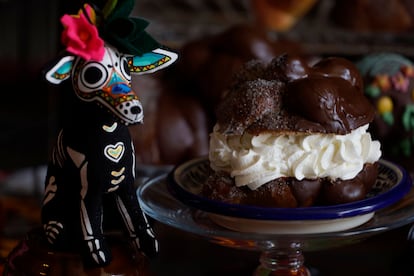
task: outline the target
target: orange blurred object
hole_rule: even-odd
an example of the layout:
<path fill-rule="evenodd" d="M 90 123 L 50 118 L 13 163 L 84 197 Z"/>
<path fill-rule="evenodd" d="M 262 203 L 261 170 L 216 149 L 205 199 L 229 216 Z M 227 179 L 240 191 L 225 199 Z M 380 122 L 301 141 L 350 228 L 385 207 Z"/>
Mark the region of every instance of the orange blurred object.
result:
<path fill-rule="evenodd" d="M 280 31 L 286 31 L 293 27 L 312 7 L 316 4 L 317 0 L 250 0 L 251 6 L 256 21 L 260 26 L 271 30 Z"/>

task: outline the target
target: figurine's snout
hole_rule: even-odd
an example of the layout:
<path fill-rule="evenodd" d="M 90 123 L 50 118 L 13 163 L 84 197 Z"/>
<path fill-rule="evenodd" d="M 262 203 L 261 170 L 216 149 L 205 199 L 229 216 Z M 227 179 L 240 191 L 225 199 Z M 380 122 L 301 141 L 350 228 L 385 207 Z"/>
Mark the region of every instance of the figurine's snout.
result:
<path fill-rule="evenodd" d="M 118 113 L 122 115 L 122 119 L 128 124 L 131 124 L 142 123 L 143 121 L 144 116 L 143 109 L 141 102 L 137 99 L 134 99 L 124 102 L 117 106 Z"/>
<path fill-rule="evenodd" d="M 138 114 L 142 112 L 142 111 L 141 107 L 137 106 L 133 106 L 131 109 L 131 113 L 134 114 Z"/>

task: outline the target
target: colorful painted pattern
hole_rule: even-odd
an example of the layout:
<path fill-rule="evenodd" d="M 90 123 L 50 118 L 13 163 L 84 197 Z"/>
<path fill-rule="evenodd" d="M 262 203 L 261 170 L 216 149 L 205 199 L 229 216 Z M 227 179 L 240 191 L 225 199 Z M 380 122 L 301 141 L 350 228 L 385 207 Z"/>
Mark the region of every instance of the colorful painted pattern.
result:
<path fill-rule="evenodd" d="M 365 94 L 369 97 L 376 108 L 377 113 L 376 130 L 379 139 L 385 143 L 385 150 L 395 156 L 403 156 L 410 157 L 414 152 L 414 66 L 409 59 L 397 54 L 387 54 L 383 53 L 369 56 L 362 60 L 358 65 L 366 80 L 365 89 Z"/>

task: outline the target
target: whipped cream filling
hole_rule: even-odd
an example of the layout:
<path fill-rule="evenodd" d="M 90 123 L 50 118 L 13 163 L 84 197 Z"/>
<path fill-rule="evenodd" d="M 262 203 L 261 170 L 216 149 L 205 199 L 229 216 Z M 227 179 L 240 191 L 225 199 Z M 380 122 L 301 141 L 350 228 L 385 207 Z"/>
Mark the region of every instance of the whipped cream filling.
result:
<path fill-rule="evenodd" d="M 227 171 L 235 180 L 236 187 L 246 185 L 253 190 L 270 181 L 282 177 L 294 177 L 299 180 L 321 178 L 327 177 L 333 180 L 338 179 L 346 180 L 354 178 L 363 168 L 364 164 L 377 162 L 381 156 L 380 141 L 373 141 L 369 132 L 367 132 L 368 124 L 355 129 L 347 135 L 324 134 L 281 134 L 277 135 L 268 133 L 255 136 L 247 133 L 240 135 L 229 136 L 218 133 L 218 125 L 215 126 L 210 136 L 209 158 L 212 169 L 216 171 Z"/>

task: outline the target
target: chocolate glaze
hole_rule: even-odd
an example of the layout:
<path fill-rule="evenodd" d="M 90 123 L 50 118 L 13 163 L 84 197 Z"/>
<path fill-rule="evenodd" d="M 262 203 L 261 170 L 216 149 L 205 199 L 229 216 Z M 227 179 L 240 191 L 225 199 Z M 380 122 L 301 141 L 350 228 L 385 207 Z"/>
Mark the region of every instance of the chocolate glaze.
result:
<path fill-rule="evenodd" d="M 320 199 L 327 204 L 335 204 L 351 202 L 359 200 L 362 200 L 371 189 L 375 182 L 377 178 L 378 172 L 378 164 L 376 163 L 374 164 L 365 164 L 364 169 L 354 178 L 350 180 L 345 180 L 327 181 L 322 185 L 323 189 L 320 196 Z"/>
<path fill-rule="evenodd" d="M 285 106 L 289 111 L 300 117 L 295 126 L 296 130 L 301 132 L 309 130 L 308 122 L 315 123 L 323 128 L 320 132 L 345 134 L 361 126 L 370 122 L 374 117 L 374 112 L 372 106 L 368 101 L 350 82 L 338 77 L 330 77 L 314 76 L 316 77 L 300 79 L 288 83 L 287 88 L 287 92 L 285 95 Z"/>
<path fill-rule="evenodd" d="M 261 186 L 255 190 L 251 190 L 247 187 L 236 187 L 233 178 L 223 172 L 211 173 L 207 181 L 203 186 L 202 195 L 211 199 L 234 204 L 240 204 L 267 207 L 282 207 L 286 208 L 295 207 L 304 207 L 341 204 L 363 199 L 375 183 L 378 171 L 378 166 L 376 162 L 375 164 L 365 164 L 363 169 L 354 179 L 346 180 L 332 180 L 328 178 L 306 179 L 300 181 L 292 177 L 279 178 L 269 182 Z"/>
<path fill-rule="evenodd" d="M 220 131 L 227 135 L 240 135 L 246 132 L 257 134 L 265 132 L 296 133 L 300 132 L 345 134 L 374 120 L 375 110 L 363 93 L 363 83 L 358 71 L 352 63 L 342 58 L 326 58 L 311 66 L 299 58 L 283 55 L 273 59 L 267 66 L 258 60 L 252 60 L 237 74 L 231 87 L 225 94 L 216 111 L 217 121 Z M 202 195 L 212 199 L 237 204 L 243 204 L 270 207 L 304 207 L 316 205 L 328 205 L 345 203 L 363 199 L 375 183 L 377 175 L 377 163 L 365 164 L 363 169 L 355 178 L 348 180 L 332 180 L 328 178 L 306 179 L 300 181 L 293 177 L 284 177 L 273 180 L 261 186 L 255 190 L 251 190 L 247 187 L 236 187 L 233 178 L 224 172 L 216 172 L 212 171 L 202 190 Z"/>
<path fill-rule="evenodd" d="M 297 132 L 346 134 L 363 125 L 370 123 L 374 118 L 375 112 L 373 107 L 363 93 L 363 86 L 361 77 L 357 69 L 351 62 L 344 59 L 335 57 L 324 59 L 312 66 L 308 66 L 302 59 L 291 56 L 283 55 L 273 59 L 268 65 L 256 60 L 248 62 L 243 70 L 237 74 L 233 83 L 216 109 L 217 122 L 220 127 L 219 131 L 228 134 L 239 135 L 246 131 L 255 134 L 263 132 Z"/>

